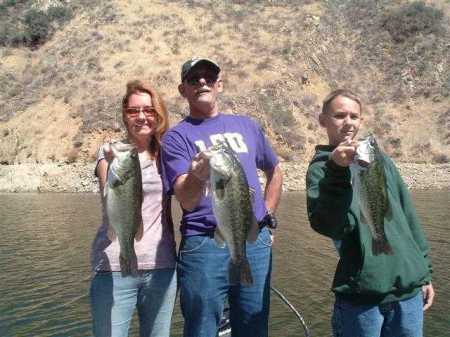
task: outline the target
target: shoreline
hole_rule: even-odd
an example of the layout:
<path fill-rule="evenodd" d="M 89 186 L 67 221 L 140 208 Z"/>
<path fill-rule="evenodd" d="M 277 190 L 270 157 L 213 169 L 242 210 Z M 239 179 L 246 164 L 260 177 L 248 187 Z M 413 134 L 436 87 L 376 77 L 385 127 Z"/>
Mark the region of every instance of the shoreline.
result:
<path fill-rule="evenodd" d="M 57 193 L 61 192 L 78 193 L 99 193 L 97 179 L 94 175 L 94 163 L 83 164 L 79 163 L 68 164 L 64 163 L 49 163 L 47 164 L 32 164 L 0 165 L 0 192 L 5 193 L 43 192 Z M 403 178 L 409 189 L 417 190 L 444 189 L 450 189 L 450 164 L 428 164 L 406 163 L 396 163 Z M 283 191 L 305 191 L 305 177 L 307 168 L 307 164 L 301 164 L 293 162 L 281 162 L 281 166 L 284 174 Z"/>

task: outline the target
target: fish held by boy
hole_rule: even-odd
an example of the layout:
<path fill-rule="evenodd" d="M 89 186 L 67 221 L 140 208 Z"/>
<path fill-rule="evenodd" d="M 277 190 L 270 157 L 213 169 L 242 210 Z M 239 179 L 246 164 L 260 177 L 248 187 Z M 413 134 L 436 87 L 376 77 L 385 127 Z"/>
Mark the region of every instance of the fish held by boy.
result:
<path fill-rule="evenodd" d="M 245 173 L 241 165 L 237 156 L 227 142 L 220 142 L 211 147 L 205 152 L 209 158 L 210 172 L 209 188 L 212 195 L 213 211 L 217 221 L 217 225 L 214 238 L 219 245 L 224 247 L 226 242 L 230 253 L 229 276 L 229 283 L 233 285 L 238 284 L 249 286 L 253 284 L 253 280 L 249 263 L 246 256 L 246 241 L 254 242 L 258 236 L 259 228 L 252 207 L 252 196 Z"/>
<path fill-rule="evenodd" d="M 134 247 L 134 240 L 140 240 L 143 234 L 142 213 L 141 213 L 143 193 L 142 192 L 142 181 L 141 172 L 138 154 L 134 145 L 116 142 L 109 145 L 113 154 L 113 158 L 108 167 L 107 178 L 104 190 L 104 196 L 106 213 L 109 225 L 108 236 L 111 241 L 118 239 L 120 250 L 120 254 L 119 258 L 122 276 L 133 275 L 137 274 L 137 259 Z"/>
<path fill-rule="evenodd" d="M 357 168 L 357 173 L 355 177 L 355 184 L 359 193 L 361 216 L 364 222 L 369 226 L 372 236 L 372 251 L 374 255 L 387 254 L 393 254 L 393 250 L 388 241 L 385 233 L 384 224 L 385 217 L 390 210 L 390 206 L 388 198 L 385 169 L 384 164 L 385 159 L 373 135 L 370 135 L 359 142 L 356 155 L 355 154 L 354 164 Z"/>

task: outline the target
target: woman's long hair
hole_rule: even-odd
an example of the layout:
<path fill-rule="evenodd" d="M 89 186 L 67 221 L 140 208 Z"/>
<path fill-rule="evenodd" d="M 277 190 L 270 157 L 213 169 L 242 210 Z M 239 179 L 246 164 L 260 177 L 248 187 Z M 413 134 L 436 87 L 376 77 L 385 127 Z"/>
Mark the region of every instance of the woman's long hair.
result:
<path fill-rule="evenodd" d="M 156 159 L 159 165 L 159 156 L 162 136 L 167 130 L 169 126 L 168 114 L 164 103 L 161 97 L 149 84 L 139 80 L 134 80 L 127 83 L 126 88 L 126 92 L 122 100 L 122 115 L 125 125 L 125 118 L 130 96 L 134 94 L 145 93 L 149 94 L 151 98 L 153 106 L 157 114 L 157 125 L 154 133 L 151 138 L 149 145 L 149 151 L 152 157 Z"/>

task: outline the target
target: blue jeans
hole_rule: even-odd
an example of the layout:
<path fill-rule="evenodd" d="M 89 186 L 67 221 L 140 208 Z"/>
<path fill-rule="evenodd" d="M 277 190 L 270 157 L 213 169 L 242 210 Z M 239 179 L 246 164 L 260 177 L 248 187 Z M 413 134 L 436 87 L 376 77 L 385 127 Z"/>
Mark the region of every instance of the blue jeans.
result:
<path fill-rule="evenodd" d="M 140 337 L 169 337 L 171 320 L 177 290 L 175 269 L 154 269 L 156 270 L 140 271 L 138 276 L 132 276 L 122 277 L 121 272 L 100 272 L 95 275 L 91 283 L 90 295 L 91 299 L 91 310 L 93 321 L 93 333 L 95 337 L 126 337 L 135 308 L 137 307 L 140 324 Z"/>
<path fill-rule="evenodd" d="M 379 305 L 354 305 L 337 297 L 334 307 L 334 311 L 332 320 L 333 336 L 336 337 L 423 337 L 423 302 L 422 291 L 415 296 L 407 300 Z"/>
<path fill-rule="evenodd" d="M 271 248 L 272 242 L 270 232 L 264 227 L 255 243 L 247 243 L 246 252 L 253 278 L 253 285 L 249 287 L 237 285 L 230 286 L 228 280 L 228 266 L 230 258 L 228 247 L 222 248 L 217 245 L 213 238 L 206 236 L 183 237 L 180 247 L 178 266 L 181 311 L 184 317 L 184 337 L 213 337 L 217 336 L 220 319 L 224 308 L 224 302 L 227 296 L 230 308 L 230 320 L 233 337 L 268 337 L 268 321 L 270 297 L 270 282 L 272 258 Z"/>

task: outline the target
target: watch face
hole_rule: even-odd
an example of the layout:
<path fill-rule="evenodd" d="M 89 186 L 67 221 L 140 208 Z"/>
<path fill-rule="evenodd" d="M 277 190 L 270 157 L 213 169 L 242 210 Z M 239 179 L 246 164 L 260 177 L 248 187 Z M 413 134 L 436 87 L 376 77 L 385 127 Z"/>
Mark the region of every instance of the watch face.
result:
<path fill-rule="evenodd" d="M 269 223 L 269 227 L 273 229 L 275 229 L 277 226 L 277 220 L 275 216 L 273 214 L 269 213 L 269 219 L 270 219 Z"/>

